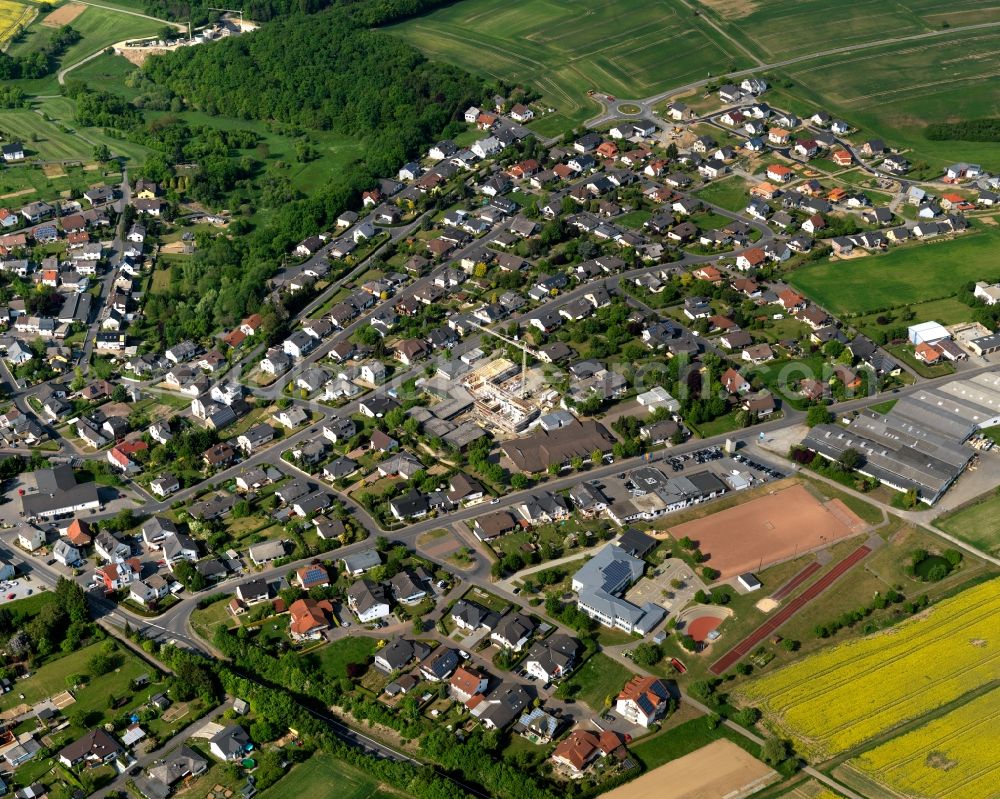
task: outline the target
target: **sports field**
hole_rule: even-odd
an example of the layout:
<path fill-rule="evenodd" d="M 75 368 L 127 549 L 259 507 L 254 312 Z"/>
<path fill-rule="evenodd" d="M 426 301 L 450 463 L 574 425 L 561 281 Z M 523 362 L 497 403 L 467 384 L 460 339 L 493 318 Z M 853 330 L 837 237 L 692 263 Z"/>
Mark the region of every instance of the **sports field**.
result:
<path fill-rule="evenodd" d="M 1000 496 L 992 491 L 979 501 L 971 505 L 943 515 L 934 520 L 934 524 L 942 530 L 964 541 L 989 554 L 1000 555 Z"/>
<path fill-rule="evenodd" d="M 1000 611 L 1000 580 L 993 579 L 932 606 L 928 611 L 885 631 L 827 649 L 737 689 L 734 697 L 758 706 L 764 713 L 767 723 L 796 743 L 797 750 L 811 759 L 822 760 L 847 751 L 892 730 L 904 722 L 917 719 L 997 679 L 1000 658 L 1000 642 L 997 637 L 997 615 Z"/>
<path fill-rule="evenodd" d="M 865 313 L 884 308 L 900 307 L 956 294 L 967 282 L 1000 277 L 1000 262 L 996 259 L 1000 244 L 1000 226 L 983 226 L 950 240 L 942 239 L 894 248 L 886 254 L 844 261 L 835 260 L 806 266 L 797 270 L 788 279 L 794 287 L 834 314 Z"/>
<path fill-rule="evenodd" d="M 848 765 L 857 769 L 880 784 L 903 796 L 935 797 L 939 799 L 989 799 L 996 796 L 997 787 L 1000 783 L 1000 749 L 996 737 L 997 726 L 1000 722 L 1000 690 L 994 690 L 912 731 L 891 740 L 850 761 Z"/>
<path fill-rule="evenodd" d="M 803 485 L 795 485 L 669 529 L 675 539 L 689 537 L 709 557 L 708 564 L 721 573 L 722 580 L 792 557 L 798 552 L 805 552 L 859 533 L 867 526 L 840 501 L 821 502 Z"/>
<path fill-rule="evenodd" d="M 773 633 L 781 628 L 800 611 L 844 576 L 872 552 L 868 546 L 863 545 L 835 564 L 833 568 L 810 585 L 800 594 L 782 606 L 762 624 L 719 659 L 711 665 L 710 671 L 717 676 L 723 674 Z"/>
<path fill-rule="evenodd" d="M 599 112 L 600 107 L 586 96 L 589 89 L 629 98 L 638 98 L 730 69 L 751 66 L 749 59 L 735 46 L 683 5 L 665 0 L 592 0 L 584 5 L 572 0 L 463 0 L 391 28 L 429 56 L 515 83 L 523 83 L 542 92 L 544 102 L 556 108 L 560 118 L 539 121 L 547 134 L 560 126 L 568 129 Z"/>
<path fill-rule="evenodd" d="M 330 755 L 320 753 L 315 755 L 303 764 L 296 766 L 280 781 L 260 794 L 260 799 L 286 799 L 290 797 L 307 797 L 311 799 L 395 799 L 399 794 L 381 789 L 376 781 L 352 766 Z"/>

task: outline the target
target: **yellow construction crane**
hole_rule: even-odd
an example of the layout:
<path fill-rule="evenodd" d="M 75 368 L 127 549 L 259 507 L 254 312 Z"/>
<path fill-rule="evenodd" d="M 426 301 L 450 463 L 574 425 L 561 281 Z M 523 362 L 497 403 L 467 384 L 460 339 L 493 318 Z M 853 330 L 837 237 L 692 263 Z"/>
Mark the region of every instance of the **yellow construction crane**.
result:
<path fill-rule="evenodd" d="M 522 351 L 522 360 L 521 383 L 519 395 L 519 399 L 523 399 L 526 389 L 527 357 L 530 355 L 535 359 L 539 359 L 538 354 L 519 340 L 513 339 L 492 330 L 474 321 L 470 321 L 470 324 L 482 332 L 495 337 L 506 343 L 515 347 Z"/>

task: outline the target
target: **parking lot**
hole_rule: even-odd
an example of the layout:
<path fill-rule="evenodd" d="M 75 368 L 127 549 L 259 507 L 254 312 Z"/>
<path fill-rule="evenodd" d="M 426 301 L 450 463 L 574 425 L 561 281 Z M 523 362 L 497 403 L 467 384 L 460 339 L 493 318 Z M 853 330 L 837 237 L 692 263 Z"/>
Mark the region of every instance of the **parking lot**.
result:
<path fill-rule="evenodd" d="M 7 580 L 0 581 L 0 605 L 33 595 L 40 587 L 33 582 L 30 577 L 18 576 Z"/>
<path fill-rule="evenodd" d="M 755 484 L 781 479 L 786 476 L 782 471 L 761 459 L 738 452 L 728 456 L 720 447 L 709 447 L 689 453 L 663 458 L 663 467 L 665 471 L 669 468 L 673 473 L 681 474 L 687 471 L 701 470 L 704 466 L 711 464 L 711 470 L 724 477 L 736 471 L 749 472 Z"/>

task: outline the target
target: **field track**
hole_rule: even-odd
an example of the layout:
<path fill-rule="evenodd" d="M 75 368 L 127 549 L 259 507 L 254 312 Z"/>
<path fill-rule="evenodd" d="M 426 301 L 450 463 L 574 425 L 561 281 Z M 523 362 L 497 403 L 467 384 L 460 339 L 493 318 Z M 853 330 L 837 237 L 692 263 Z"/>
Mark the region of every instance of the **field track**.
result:
<path fill-rule="evenodd" d="M 813 561 L 770 596 L 772 600 L 781 600 L 792 592 L 822 567 L 820 563 Z"/>
<path fill-rule="evenodd" d="M 769 635 L 778 629 L 805 605 L 828 588 L 838 579 L 873 551 L 867 546 L 863 545 L 835 565 L 833 569 L 810 586 L 798 597 L 790 602 L 712 665 L 709 670 L 716 675 L 720 675 L 748 653 Z"/>

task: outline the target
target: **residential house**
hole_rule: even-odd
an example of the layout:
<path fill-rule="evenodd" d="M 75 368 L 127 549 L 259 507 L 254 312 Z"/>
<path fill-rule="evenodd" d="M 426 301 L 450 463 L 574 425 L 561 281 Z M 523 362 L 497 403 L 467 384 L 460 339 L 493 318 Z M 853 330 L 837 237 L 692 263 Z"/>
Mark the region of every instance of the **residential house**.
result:
<path fill-rule="evenodd" d="M 286 553 L 284 540 L 273 540 L 271 541 L 264 541 L 250 546 L 248 550 L 249 557 L 255 566 L 262 566 L 284 557 Z"/>
<path fill-rule="evenodd" d="M 518 652 L 524 647 L 537 627 L 536 623 L 529 617 L 518 612 L 512 612 L 502 617 L 497 625 L 491 632 L 491 639 L 502 647 Z"/>
<path fill-rule="evenodd" d="M 210 753 L 221 761 L 228 762 L 234 762 L 241 761 L 253 748 L 249 735 L 240 725 L 227 725 L 217 732 L 208 740 Z"/>
<path fill-rule="evenodd" d="M 544 640 L 536 642 L 529 651 L 524 664 L 528 674 L 544 683 L 548 683 L 566 676 L 574 669 L 579 649 L 578 642 L 562 633 L 557 633 Z"/>
<path fill-rule="evenodd" d="M 388 616 L 390 612 L 385 586 L 363 579 L 352 584 L 348 589 L 346 594 L 349 607 L 358 617 L 363 624 L 377 621 Z"/>
<path fill-rule="evenodd" d="M 420 670 L 422 676 L 430 682 L 442 682 L 451 676 L 461 662 L 458 653 L 452 648 L 445 646 L 440 646 L 429 655 L 423 659 Z"/>
<path fill-rule="evenodd" d="M 622 735 L 610 729 L 596 732 L 585 729 L 576 729 L 558 744 L 551 754 L 550 758 L 559 770 L 571 778 L 576 779 L 583 777 L 593 764 L 601 758 L 620 750 L 624 750 Z"/>
<path fill-rule="evenodd" d="M 328 600 L 314 600 L 310 598 L 300 598 L 292 603 L 289 607 L 290 620 L 289 625 L 289 633 L 291 638 L 295 640 L 305 640 L 321 638 L 323 632 L 331 626 L 333 615 L 333 604 Z"/>
<path fill-rule="evenodd" d="M 61 764 L 68 768 L 73 768 L 81 764 L 88 766 L 97 766 L 109 763 L 124 753 L 124 749 L 111 735 L 101 728 L 97 728 L 88 732 L 59 751 L 58 759 Z"/>
<path fill-rule="evenodd" d="M 449 680 L 449 691 L 452 698 L 460 702 L 465 703 L 475 696 L 484 693 L 489 683 L 488 677 L 484 675 L 473 667 L 467 666 L 458 666 Z"/>
<path fill-rule="evenodd" d="M 649 676 L 635 676 L 625 686 L 616 698 L 615 711 L 631 722 L 647 728 L 665 715 L 670 699 L 669 689 L 662 680 Z"/>

